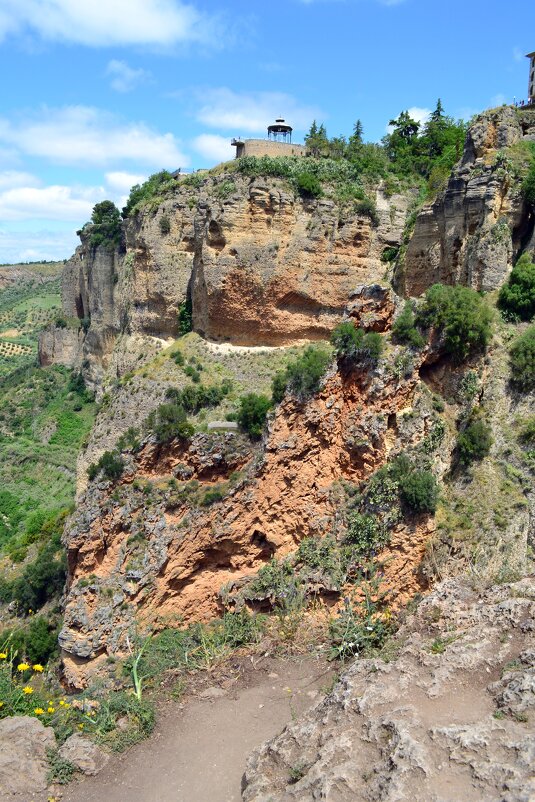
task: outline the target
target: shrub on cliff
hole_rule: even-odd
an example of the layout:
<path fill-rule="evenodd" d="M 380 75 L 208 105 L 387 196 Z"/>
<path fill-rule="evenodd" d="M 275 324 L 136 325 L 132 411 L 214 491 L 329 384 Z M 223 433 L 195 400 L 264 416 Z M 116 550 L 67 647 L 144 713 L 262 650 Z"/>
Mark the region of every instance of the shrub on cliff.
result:
<path fill-rule="evenodd" d="M 183 440 L 190 439 L 194 432 L 194 426 L 188 421 L 185 409 L 181 404 L 173 403 L 160 404 L 161 405 L 149 415 L 148 422 L 148 426 L 154 433 L 158 442 L 161 443 L 177 438 Z"/>
<path fill-rule="evenodd" d="M 416 320 L 413 309 L 413 305 L 411 301 L 406 301 L 403 310 L 394 323 L 392 327 L 392 335 L 395 342 L 417 348 L 421 348 L 425 343 L 425 339 L 416 327 Z"/>
<path fill-rule="evenodd" d="M 309 173 L 305 172 L 298 175 L 296 179 L 296 188 L 300 195 L 306 198 L 319 198 L 323 193 L 321 184 L 317 177 Z"/>
<path fill-rule="evenodd" d="M 122 458 L 117 452 L 105 451 L 97 462 L 90 465 L 87 470 L 88 478 L 94 480 L 101 471 L 105 478 L 112 480 L 118 479 L 121 476 L 124 469 L 124 462 Z"/>
<path fill-rule="evenodd" d="M 451 354 L 459 361 L 466 359 L 471 352 L 485 348 L 490 340 L 492 331 L 492 312 L 485 300 L 474 290 L 467 287 L 436 284 L 427 290 L 423 304 L 418 313 L 416 323 L 424 327 L 433 327 L 442 334 L 446 352 Z"/>
<path fill-rule="evenodd" d="M 502 288 L 499 295 L 498 304 L 499 308 L 518 319 L 528 321 L 534 317 L 535 313 L 535 265 L 529 255 L 525 252 L 516 263 L 506 284 Z"/>
<path fill-rule="evenodd" d="M 218 386 L 215 385 L 207 387 L 201 384 L 197 387 L 189 385 L 180 390 L 176 388 L 168 388 L 166 392 L 166 398 L 182 406 L 188 412 L 196 414 L 204 408 L 217 406 L 228 394 L 231 388 L 231 384 L 227 381 Z"/>
<path fill-rule="evenodd" d="M 120 244 L 122 235 L 121 226 L 121 216 L 119 210 L 112 201 L 106 200 L 95 205 L 92 212 L 91 221 L 92 225 L 89 243 L 91 247 L 103 246 L 111 250 L 115 248 Z"/>
<path fill-rule="evenodd" d="M 522 186 L 523 195 L 528 204 L 535 208 L 535 143 L 530 143 L 531 147 L 532 161 L 527 175 Z"/>
<path fill-rule="evenodd" d="M 148 205 L 155 208 L 175 189 L 177 184 L 171 173 L 165 170 L 152 175 L 142 184 L 137 184 L 132 187 L 126 204 L 122 211 L 122 217 L 126 218 L 145 205 Z"/>
<path fill-rule="evenodd" d="M 330 355 L 320 348 L 315 346 L 309 346 L 300 357 L 288 364 L 285 371 L 276 374 L 272 383 L 272 398 L 274 403 L 280 403 L 287 391 L 299 399 L 303 400 L 317 393 L 330 360 Z"/>
<path fill-rule="evenodd" d="M 458 437 L 457 444 L 460 462 L 464 465 L 468 465 L 475 461 L 479 461 L 489 454 L 493 441 L 491 428 L 484 420 L 472 420 Z"/>
<path fill-rule="evenodd" d="M 520 389 L 524 391 L 529 391 L 535 389 L 535 326 L 531 326 L 520 336 L 515 340 L 510 350 L 510 360 L 512 379 L 514 384 Z"/>
<path fill-rule="evenodd" d="M 435 513 L 438 499 L 438 486 L 435 477 L 430 471 L 426 470 L 414 469 L 400 477 L 399 482 L 400 497 L 403 503 L 414 513 Z"/>
<path fill-rule="evenodd" d="M 267 396 L 251 393 L 241 397 L 237 417 L 237 421 L 241 429 L 254 439 L 260 438 L 264 428 L 268 412 L 271 406 L 271 401 Z"/>
<path fill-rule="evenodd" d="M 336 354 L 340 358 L 355 362 L 360 361 L 368 361 L 374 364 L 379 360 L 383 349 L 383 345 L 381 336 L 375 332 L 364 333 L 363 329 L 357 328 L 351 321 L 344 321 L 335 328 L 331 336 L 331 342 L 335 349 Z"/>

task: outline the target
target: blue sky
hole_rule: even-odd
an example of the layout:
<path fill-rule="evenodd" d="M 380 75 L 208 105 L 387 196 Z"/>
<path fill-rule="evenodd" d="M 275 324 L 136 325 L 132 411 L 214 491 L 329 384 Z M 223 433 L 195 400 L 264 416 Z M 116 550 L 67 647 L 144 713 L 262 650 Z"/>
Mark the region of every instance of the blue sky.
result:
<path fill-rule="evenodd" d="M 531 0 L 510 0 L 505 7 L 494 0 L 255 0 L 192 0 L 188 5 L 177 0 L 0 0 L 0 262 L 68 257 L 77 243 L 75 231 L 89 218 L 93 204 L 108 197 L 122 205 L 130 185 L 161 169 L 208 167 L 232 156 L 231 136 L 263 136 L 267 124 L 280 113 L 294 125 L 296 142 L 301 140 L 314 117 L 326 123 L 329 135 L 349 134 L 356 118 L 363 120 L 366 140 L 377 141 L 384 135 L 388 120 L 407 108 L 420 118 L 441 98 L 448 114 L 465 118 L 490 106 L 526 96 L 528 73 L 527 52 L 535 50 L 535 3 Z"/>

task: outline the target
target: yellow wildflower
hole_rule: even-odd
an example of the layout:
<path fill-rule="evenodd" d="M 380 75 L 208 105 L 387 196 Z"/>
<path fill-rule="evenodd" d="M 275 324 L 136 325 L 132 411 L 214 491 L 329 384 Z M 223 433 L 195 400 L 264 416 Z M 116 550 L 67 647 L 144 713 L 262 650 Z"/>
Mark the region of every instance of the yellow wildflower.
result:
<path fill-rule="evenodd" d="M 25 686 L 23 689 L 23 693 L 29 695 L 33 694 L 34 690 L 33 688 L 29 686 Z"/>
<path fill-rule="evenodd" d="M 21 663 L 17 666 L 17 670 L 20 672 L 23 672 L 29 669 L 30 668 L 29 664 L 25 663 Z"/>
<path fill-rule="evenodd" d="M 84 727 L 84 724 L 82 723 L 81 722 L 78 726 L 78 727 L 81 731 Z"/>
<path fill-rule="evenodd" d="M 0 653 L 0 659 L 7 659 L 7 653 L 2 653 L 4 652 Z"/>
<path fill-rule="evenodd" d="M 65 704 L 64 700 L 60 700 L 59 703 L 59 704 L 62 708 Z"/>
<path fill-rule="evenodd" d="M 42 708 L 38 707 L 34 709 L 34 713 L 39 716 L 44 714 L 44 710 Z"/>
<path fill-rule="evenodd" d="M 3 707 L 4 703 L 3 701 L 0 701 L 0 708 Z"/>
<path fill-rule="evenodd" d="M 38 672 L 43 672 L 44 669 L 42 665 L 40 664 L 36 664 L 32 666 L 33 671 Z"/>
<path fill-rule="evenodd" d="M 49 706 L 47 709 L 48 714 L 49 713 L 53 713 L 55 712 L 55 708 L 53 706 Z"/>

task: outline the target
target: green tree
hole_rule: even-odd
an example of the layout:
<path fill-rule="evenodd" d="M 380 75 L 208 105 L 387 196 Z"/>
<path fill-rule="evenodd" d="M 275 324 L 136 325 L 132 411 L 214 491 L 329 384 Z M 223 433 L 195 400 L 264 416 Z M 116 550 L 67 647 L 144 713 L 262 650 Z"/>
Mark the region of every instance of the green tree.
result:
<path fill-rule="evenodd" d="M 240 399 L 240 404 L 237 415 L 237 420 L 241 429 L 249 434 L 251 438 L 258 439 L 261 437 L 265 424 L 268 412 L 271 406 L 271 401 L 267 396 L 251 393 L 244 396 Z"/>
<path fill-rule="evenodd" d="M 489 454 L 493 441 L 491 428 L 484 420 L 474 420 L 468 424 L 463 432 L 459 433 L 457 444 L 460 462 L 465 466 L 475 461 L 479 461 Z"/>
<path fill-rule="evenodd" d="M 121 241 L 121 216 L 119 210 L 112 201 L 106 200 L 95 205 L 93 209 L 91 220 L 92 225 L 89 242 L 92 247 L 96 247 L 103 245 L 109 249 L 113 249 L 119 245 Z"/>
<path fill-rule="evenodd" d="M 511 273 L 507 283 L 501 289 L 498 301 L 499 308 L 525 321 L 530 321 L 535 315 L 535 265 L 528 253 L 524 253 L 517 262 Z"/>
<path fill-rule="evenodd" d="M 520 336 L 515 340 L 510 350 L 510 360 L 512 379 L 514 384 L 520 389 L 524 391 L 530 391 L 535 389 L 535 326 L 531 326 Z"/>
<path fill-rule="evenodd" d="M 403 310 L 394 323 L 392 330 L 393 339 L 397 342 L 419 348 L 425 344 L 425 339 L 416 327 L 416 321 L 413 309 L 413 305 L 411 301 L 406 301 Z"/>
<path fill-rule="evenodd" d="M 492 311 L 484 299 L 475 291 L 468 287 L 437 284 L 427 290 L 422 307 L 418 310 L 417 323 L 424 327 L 433 327 L 443 335 L 445 351 L 452 354 L 459 361 L 466 359 L 471 352 L 484 348 L 490 340 L 492 332 Z"/>
<path fill-rule="evenodd" d="M 329 150 L 329 142 L 324 124 L 318 126 L 315 120 L 314 120 L 309 131 L 305 137 L 305 144 L 311 155 L 317 157 L 327 155 Z"/>

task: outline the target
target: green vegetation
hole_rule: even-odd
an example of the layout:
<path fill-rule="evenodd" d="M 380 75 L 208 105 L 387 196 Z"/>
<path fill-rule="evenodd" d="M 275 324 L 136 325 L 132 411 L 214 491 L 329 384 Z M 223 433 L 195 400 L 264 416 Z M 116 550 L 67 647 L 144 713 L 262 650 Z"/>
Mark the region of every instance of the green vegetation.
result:
<path fill-rule="evenodd" d="M 191 297 L 188 295 L 185 301 L 180 304 L 178 315 L 178 324 L 179 336 L 183 336 L 192 331 L 193 329 L 193 313 Z"/>
<path fill-rule="evenodd" d="M 370 332 L 364 333 L 363 329 L 357 328 L 352 322 L 348 321 L 340 324 L 335 328 L 331 336 L 331 342 L 338 357 L 352 362 L 367 361 L 373 364 L 377 363 L 381 355 L 383 348 L 382 337 L 376 332 Z"/>
<path fill-rule="evenodd" d="M 183 407 L 185 411 L 196 415 L 201 409 L 218 406 L 231 390 L 231 384 L 228 380 L 219 385 L 204 386 L 202 383 L 196 387 L 192 385 L 188 385 L 182 389 L 170 388 L 166 391 L 166 398 Z"/>
<path fill-rule="evenodd" d="M 508 316 L 516 320 L 530 321 L 535 315 L 535 265 L 528 253 L 524 253 L 517 262 L 511 273 L 507 282 L 501 289 L 499 294 L 498 305 Z"/>
<path fill-rule="evenodd" d="M 188 421 L 186 411 L 182 405 L 177 403 L 166 403 L 161 405 L 149 415 L 147 422 L 148 427 L 153 431 L 156 438 L 159 443 L 164 443 L 176 438 L 182 440 L 186 440 L 190 439 L 194 432 L 194 426 Z"/>
<path fill-rule="evenodd" d="M 170 172 L 164 170 L 160 172 L 152 175 L 141 185 L 137 184 L 132 187 L 125 207 L 123 207 L 122 214 L 122 218 L 128 218 L 142 208 L 148 208 L 154 211 L 168 195 L 172 193 L 176 186 L 176 181 Z"/>
<path fill-rule="evenodd" d="M 94 419 L 95 405 L 80 379 L 65 368 L 55 367 L 40 369 L 32 366 L 15 371 L 3 381 L 0 390 L 0 531 L 0 551 L 7 551 L 19 560 L 24 558 L 30 544 L 36 540 L 35 531 L 45 525 L 46 517 L 70 505 L 74 498 L 75 468 L 78 451 Z"/>
<path fill-rule="evenodd" d="M 298 175 L 296 179 L 296 186 L 299 193 L 304 197 L 308 197 L 319 198 L 323 193 L 321 183 L 315 175 L 305 172 Z"/>
<path fill-rule="evenodd" d="M 124 468 L 124 461 L 119 454 L 115 452 L 105 451 L 97 462 L 92 464 L 88 468 L 87 472 L 89 480 L 94 480 L 101 472 L 105 478 L 113 481 L 117 479 L 122 475 Z"/>
<path fill-rule="evenodd" d="M 400 496 L 403 503 L 408 507 L 411 512 L 418 513 L 435 513 L 438 499 L 438 486 L 435 478 L 429 470 L 422 470 L 414 469 L 400 478 L 399 482 Z"/>
<path fill-rule="evenodd" d="M 241 398 L 237 416 L 237 420 L 240 428 L 248 434 L 252 439 L 259 439 L 263 432 L 268 412 L 271 407 L 271 401 L 267 396 L 250 393 Z"/>
<path fill-rule="evenodd" d="M 468 465 L 475 461 L 480 461 L 489 454 L 493 441 L 491 429 L 490 425 L 482 419 L 473 416 L 464 430 L 459 434 L 457 444 L 460 462 L 464 465 Z"/>
<path fill-rule="evenodd" d="M 459 361 L 466 359 L 472 352 L 483 349 L 490 341 L 492 330 L 492 311 L 484 299 L 475 291 L 467 287 L 436 284 L 427 290 L 424 301 L 417 314 L 417 324 L 423 327 L 432 327 L 443 336 L 445 350 Z"/>
<path fill-rule="evenodd" d="M 166 213 L 160 217 L 159 223 L 160 231 L 163 236 L 167 236 L 171 230 L 171 222 L 169 217 Z"/>
<path fill-rule="evenodd" d="M 529 143 L 530 149 L 530 163 L 528 171 L 523 183 L 522 188 L 523 194 L 527 202 L 530 206 L 535 208 L 535 147 L 533 143 Z"/>
<path fill-rule="evenodd" d="M 416 319 L 414 313 L 412 301 L 406 301 L 403 309 L 401 313 L 396 319 L 392 327 L 392 335 L 394 342 L 417 348 L 423 347 L 425 343 L 425 339 L 416 326 Z"/>
<path fill-rule="evenodd" d="M 510 350 L 510 357 L 511 373 L 513 382 L 521 391 L 529 391 L 535 389 L 535 326 L 531 326 L 521 335 L 515 340 Z"/>
<path fill-rule="evenodd" d="M 273 403 L 280 403 L 284 397 L 285 393 L 288 392 L 295 396 L 298 400 L 302 401 L 318 392 L 320 387 L 321 381 L 330 362 L 330 354 L 318 346 L 308 346 L 301 356 L 288 364 L 284 372 L 278 372 L 273 379 L 272 388 L 272 395 Z"/>
<path fill-rule="evenodd" d="M 121 216 L 119 210 L 112 201 L 106 200 L 98 203 L 94 206 L 91 218 L 91 226 L 89 244 L 94 248 L 102 246 L 109 250 L 113 250 L 120 245 L 122 237 L 121 220 Z"/>

